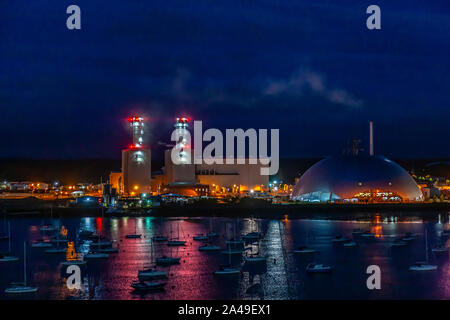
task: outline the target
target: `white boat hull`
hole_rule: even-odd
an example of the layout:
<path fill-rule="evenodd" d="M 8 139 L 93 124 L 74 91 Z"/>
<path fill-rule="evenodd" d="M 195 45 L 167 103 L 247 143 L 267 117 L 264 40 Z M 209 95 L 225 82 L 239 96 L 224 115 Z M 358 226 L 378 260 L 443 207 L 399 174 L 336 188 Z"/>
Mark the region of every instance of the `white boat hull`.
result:
<path fill-rule="evenodd" d="M 318 252 L 316 251 L 318 250 L 310 249 L 306 249 L 304 250 L 294 250 L 294 253 L 297 254 L 310 254 Z"/>
<path fill-rule="evenodd" d="M 1 258 L 0 257 L 0 262 L 12 262 L 17 261 L 20 259 L 17 257 L 9 256 L 5 256 Z"/>
<path fill-rule="evenodd" d="M 434 265 L 423 265 L 419 266 L 412 266 L 408 269 L 411 271 L 433 271 L 438 269 L 438 266 Z"/>
<path fill-rule="evenodd" d="M 5 289 L 4 293 L 5 292 L 7 294 L 20 294 L 29 293 L 33 293 L 38 291 L 38 288 L 34 287 L 26 287 L 22 286 L 20 287 L 13 287 Z"/>

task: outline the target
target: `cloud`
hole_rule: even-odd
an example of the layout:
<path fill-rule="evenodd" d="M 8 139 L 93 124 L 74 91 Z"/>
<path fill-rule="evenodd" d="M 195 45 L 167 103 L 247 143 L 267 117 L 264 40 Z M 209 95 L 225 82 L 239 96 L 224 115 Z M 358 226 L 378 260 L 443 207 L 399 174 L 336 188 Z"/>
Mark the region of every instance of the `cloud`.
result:
<path fill-rule="evenodd" d="M 330 87 L 330 86 L 326 84 L 325 78 L 322 74 L 309 70 L 299 70 L 286 80 L 270 80 L 263 91 L 263 95 L 290 95 L 299 97 L 305 94 L 305 92 L 310 92 L 323 98 L 330 102 L 352 108 L 358 108 L 363 105 L 363 101 L 354 97 L 349 93 L 343 89 Z"/>

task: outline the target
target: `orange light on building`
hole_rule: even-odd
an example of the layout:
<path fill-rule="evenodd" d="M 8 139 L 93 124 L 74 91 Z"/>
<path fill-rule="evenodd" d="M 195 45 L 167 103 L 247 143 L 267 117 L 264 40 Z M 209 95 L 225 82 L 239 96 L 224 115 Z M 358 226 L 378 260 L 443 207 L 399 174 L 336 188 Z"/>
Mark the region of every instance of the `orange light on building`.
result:
<path fill-rule="evenodd" d="M 77 259 L 77 254 L 75 250 L 74 243 L 75 242 L 68 242 L 67 245 L 68 247 L 66 251 L 66 260 L 69 261 L 73 261 Z"/>
<path fill-rule="evenodd" d="M 65 226 L 62 226 L 61 229 L 60 233 L 61 235 L 66 237 L 68 235 L 68 231 L 66 227 L 65 229 Z"/>

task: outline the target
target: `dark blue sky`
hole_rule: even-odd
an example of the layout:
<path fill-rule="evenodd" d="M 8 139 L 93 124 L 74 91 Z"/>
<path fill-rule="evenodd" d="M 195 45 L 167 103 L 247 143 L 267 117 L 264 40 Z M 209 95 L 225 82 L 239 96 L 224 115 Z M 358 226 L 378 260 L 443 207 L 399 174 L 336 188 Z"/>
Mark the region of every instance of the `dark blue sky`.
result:
<path fill-rule="evenodd" d="M 1 157 L 77 158 L 94 157 L 119 157 L 121 148 L 129 144 L 129 136 L 123 119 L 134 112 L 142 112 L 151 119 L 150 145 L 157 150 L 157 141 L 169 139 L 173 118 L 182 113 L 203 122 L 204 127 L 233 128 L 280 128 L 282 157 L 319 157 L 340 152 L 350 138 L 360 137 L 367 151 L 368 121 L 375 120 L 375 151 L 390 157 L 450 157 L 450 2 L 446 0 L 420 1 L 276 0 L 201 0 L 101 1 L 61 0 L 45 1 L 5 0 L 0 2 L 0 109 Z M 382 30 L 370 31 L 365 27 L 366 7 L 371 4 L 379 4 L 382 14 Z M 66 28 L 66 7 L 71 4 L 80 5 L 82 13 L 82 30 L 72 32 Z"/>

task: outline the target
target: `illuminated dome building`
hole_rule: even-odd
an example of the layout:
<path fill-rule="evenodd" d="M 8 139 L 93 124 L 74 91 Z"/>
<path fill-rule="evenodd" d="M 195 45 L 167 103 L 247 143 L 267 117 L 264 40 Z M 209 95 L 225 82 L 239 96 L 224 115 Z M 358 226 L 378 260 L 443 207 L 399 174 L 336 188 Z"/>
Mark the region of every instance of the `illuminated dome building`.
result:
<path fill-rule="evenodd" d="M 357 155 L 353 156 L 334 156 L 323 159 L 314 165 L 304 173 L 296 184 L 294 188 L 291 196 L 293 200 L 313 202 L 390 202 L 423 201 L 423 196 L 421 191 L 411 176 L 404 169 L 394 162 L 380 155 L 366 156 Z"/>

